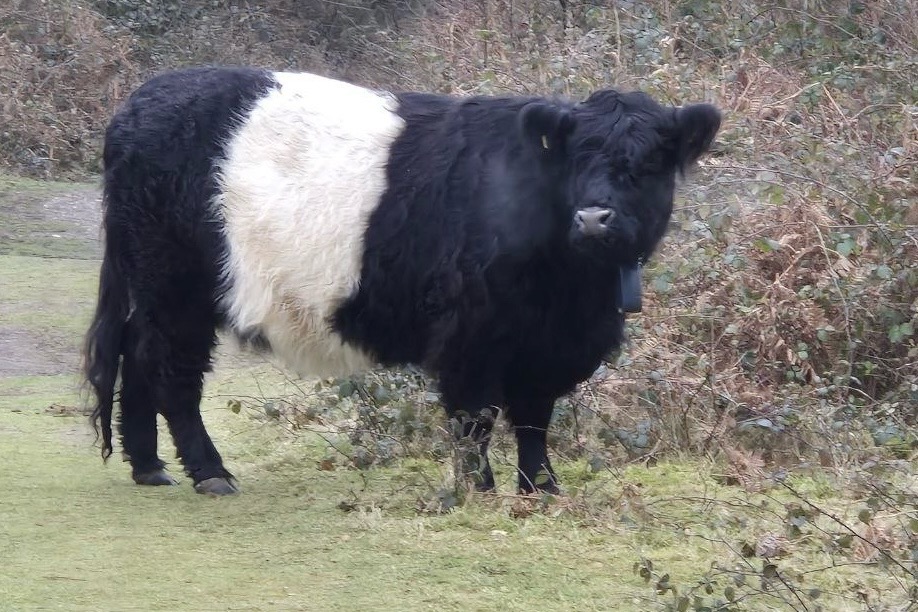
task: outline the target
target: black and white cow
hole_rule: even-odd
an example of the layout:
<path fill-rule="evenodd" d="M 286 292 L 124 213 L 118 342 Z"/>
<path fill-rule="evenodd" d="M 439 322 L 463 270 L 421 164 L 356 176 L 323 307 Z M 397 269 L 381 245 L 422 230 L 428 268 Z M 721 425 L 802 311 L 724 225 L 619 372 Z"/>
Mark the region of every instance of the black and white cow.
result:
<path fill-rule="evenodd" d="M 200 493 L 229 494 L 237 488 L 203 425 L 198 402 L 220 328 L 270 350 L 301 375 L 339 375 L 378 365 L 417 364 L 436 377 L 449 415 L 469 414 L 464 431 L 480 447 L 478 488 L 494 488 L 486 447 L 496 408 L 502 408 L 517 435 L 520 490 L 557 489 L 546 449 L 546 433 L 555 400 L 589 377 L 607 353 L 622 342 L 624 314 L 640 304 L 635 270 L 651 255 L 668 226 L 677 175 L 707 151 L 720 127 L 719 111 L 707 104 L 665 108 L 641 92 L 598 91 L 580 103 L 537 97 L 465 97 L 376 91 L 311 74 L 212 67 L 180 70 L 155 77 L 134 92 L 107 128 L 104 149 L 104 252 L 97 310 L 87 338 L 86 373 L 96 395 L 94 424 L 101 422 L 104 458 L 112 453 L 112 418 L 117 375 L 121 372 L 119 434 L 137 484 L 175 484 L 157 454 L 156 413 L 164 415 L 185 468 Z"/>

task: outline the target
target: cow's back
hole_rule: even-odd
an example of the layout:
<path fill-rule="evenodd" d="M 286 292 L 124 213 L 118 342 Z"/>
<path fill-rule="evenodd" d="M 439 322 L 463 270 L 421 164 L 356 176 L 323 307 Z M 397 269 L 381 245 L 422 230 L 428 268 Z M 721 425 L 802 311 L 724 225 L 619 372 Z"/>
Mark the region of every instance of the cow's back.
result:
<path fill-rule="evenodd" d="M 158 75 L 141 85 L 115 114 L 106 131 L 103 159 L 106 178 L 123 189 L 132 184 L 140 184 L 154 202 L 167 206 L 176 202 L 176 196 L 203 196 L 202 207 L 207 205 L 206 196 L 212 195 L 215 186 L 211 178 L 216 163 L 223 155 L 225 142 L 257 99 L 262 97 L 274 84 L 270 72 L 249 68 L 191 68 Z M 206 187 L 210 193 L 191 193 Z M 202 197 L 188 197 L 189 201 L 200 201 Z M 171 197 L 157 199 L 160 193 Z"/>

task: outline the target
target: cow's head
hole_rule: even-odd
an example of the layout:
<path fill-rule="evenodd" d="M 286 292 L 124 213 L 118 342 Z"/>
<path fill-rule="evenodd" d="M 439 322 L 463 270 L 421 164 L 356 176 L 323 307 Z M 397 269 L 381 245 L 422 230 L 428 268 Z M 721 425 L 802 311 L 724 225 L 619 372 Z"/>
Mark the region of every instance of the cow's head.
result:
<path fill-rule="evenodd" d="M 521 127 L 531 147 L 536 147 L 544 160 L 558 171 L 558 200 L 570 242 L 576 249 L 607 257 L 619 263 L 632 263 L 649 255 L 663 235 L 672 210 L 676 177 L 709 149 L 720 126 L 720 112 L 710 104 L 695 104 L 678 108 L 662 106 L 642 92 L 621 93 L 603 89 L 575 106 L 543 101 L 531 102 L 520 111 Z"/>

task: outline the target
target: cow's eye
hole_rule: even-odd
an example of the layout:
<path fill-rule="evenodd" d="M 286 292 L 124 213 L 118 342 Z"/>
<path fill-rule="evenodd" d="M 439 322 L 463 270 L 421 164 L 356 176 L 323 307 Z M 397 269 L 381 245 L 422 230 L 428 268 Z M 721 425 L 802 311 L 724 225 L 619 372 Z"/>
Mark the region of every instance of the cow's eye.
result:
<path fill-rule="evenodd" d="M 613 183 L 621 187 L 632 187 L 637 183 L 636 174 L 629 168 L 624 168 L 613 171 L 612 175 Z"/>

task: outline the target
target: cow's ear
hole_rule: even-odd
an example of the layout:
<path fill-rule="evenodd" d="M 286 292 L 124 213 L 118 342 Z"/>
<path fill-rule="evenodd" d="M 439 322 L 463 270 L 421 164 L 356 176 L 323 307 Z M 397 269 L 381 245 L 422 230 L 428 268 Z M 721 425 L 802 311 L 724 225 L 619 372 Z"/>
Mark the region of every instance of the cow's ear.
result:
<path fill-rule="evenodd" d="M 677 127 L 678 153 L 678 163 L 681 169 L 691 165 L 710 149 L 721 124 L 721 112 L 711 104 L 702 103 L 685 106 L 677 109 L 675 114 Z"/>
<path fill-rule="evenodd" d="M 558 152 L 564 149 L 566 138 L 574 128 L 575 120 L 570 110 L 558 105 L 546 102 L 539 101 L 529 103 L 520 110 L 519 117 L 519 124 L 524 140 L 545 153 Z"/>

